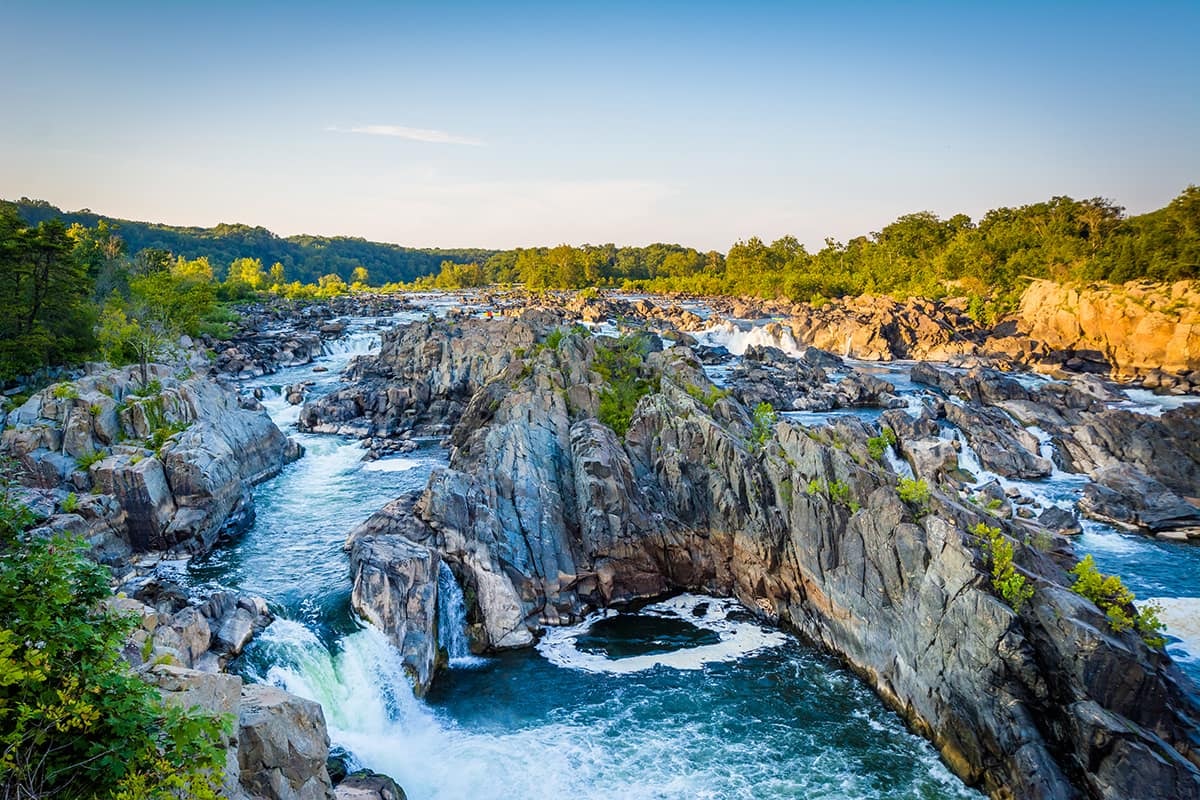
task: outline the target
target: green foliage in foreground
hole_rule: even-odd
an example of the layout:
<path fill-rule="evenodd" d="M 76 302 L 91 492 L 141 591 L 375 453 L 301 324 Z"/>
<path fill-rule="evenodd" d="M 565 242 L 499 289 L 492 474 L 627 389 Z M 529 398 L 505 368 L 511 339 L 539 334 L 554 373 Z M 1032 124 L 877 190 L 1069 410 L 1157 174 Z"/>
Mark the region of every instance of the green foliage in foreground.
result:
<path fill-rule="evenodd" d="M 747 443 L 752 451 L 759 451 L 769 439 L 778 420 L 778 414 L 770 404 L 765 402 L 760 402 L 754 409 L 752 413 L 752 428 Z"/>
<path fill-rule="evenodd" d="M 925 480 L 916 480 L 905 478 L 899 478 L 897 492 L 900 500 L 914 507 L 922 514 L 927 513 L 931 496 L 930 488 Z"/>
<path fill-rule="evenodd" d="M 103 609 L 101 602 L 108 594 L 107 571 L 87 558 L 82 540 L 60 536 L 44 539 L 25 532 L 33 521 L 30 511 L 12 500 L 6 487 L 0 497 L 0 795 L 9 798 L 56 798 L 63 800 L 216 800 L 222 779 L 225 757 L 218 741 L 231 722 L 165 705 L 156 691 L 133 674 L 118 652 L 136 622 Z"/>
<path fill-rule="evenodd" d="M 594 366 L 606 382 L 600 392 L 598 419 L 610 428 L 622 439 L 628 430 L 636 407 L 641 398 L 657 390 L 657 382 L 643 377 L 642 370 L 647 349 L 647 341 L 643 336 L 633 335 L 623 337 L 610 344 L 597 343 Z"/>
<path fill-rule="evenodd" d="M 1162 648 L 1166 643 L 1162 635 L 1165 625 L 1157 618 L 1161 607 L 1147 602 L 1139 609 L 1134 605 L 1136 598 L 1132 591 L 1125 587 L 1119 576 L 1100 573 L 1090 554 L 1069 571 L 1076 579 L 1072 591 L 1094 602 L 1106 615 L 1113 630 L 1119 632 L 1134 628 L 1151 648 Z"/>
<path fill-rule="evenodd" d="M 877 461 L 881 460 L 888 448 L 895 445 L 897 441 L 896 435 L 891 428 L 883 427 L 879 436 L 872 437 L 868 438 L 867 442 L 868 452 L 871 458 Z"/>
<path fill-rule="evenodd" d="M 969 531 L 981 540 L 984 553 L 990 569 L 992 586 L 1008 604 L 1017 612 L 1034 596 L 1034 588 L 1022 574 L 1016 571 L 1013 561 L 1014 553 L 1013 544 L 1004 536 L 999 528 L 982 523 L 978 523 Z"/>

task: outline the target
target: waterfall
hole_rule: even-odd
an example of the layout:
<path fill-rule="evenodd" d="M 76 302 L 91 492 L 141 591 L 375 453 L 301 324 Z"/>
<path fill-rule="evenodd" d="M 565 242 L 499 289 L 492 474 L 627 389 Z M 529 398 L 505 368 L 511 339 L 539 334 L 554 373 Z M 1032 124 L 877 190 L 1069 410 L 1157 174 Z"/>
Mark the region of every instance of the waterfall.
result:
<path fill-rule="evenodd" d="M 281 619 L 275 621 L 254 642 L 254 658 L 270 665 L 261 678 L 294 694 L 320 703 L 330 726 L 334 731 L 373 734 L 387 733 L 399 726 L 426 728 L 431 724 L 428 713 L 414 696 L 401 657 L 378 629 L 368 627 L 344 637 L 332 653 L 310 629 L 298 622 Z"/>
<path fill-rule="evenodd" d="M 892 469 L 898 476 L 910 479 L 914 479 L 915 475 L 911 465 L 904 459 L 900 457 L 893 446 L 888 446 L 885 451 L 885 456 L 888 463 Z"/>
<path fill-rule="evenodd" d="M 480 664 L 483 660 L 471 655 L 466 630 L 466 605 L 463 593 L 452 571 L 443 560 L 440 564 L 438 583 L 438 645 L 446 651 L 451 667 L 470 666 Z"/>
<path fill-rule="evenodd" d="M 730 321 L 724 321 L 712 327 L 694 334 L 697 340 L 708 346 L 724 346 L 732 355 L 741 356 L 752 345 L 775 347 L 793 358 L 801 357 L 805 349 L 798 344 L 791 330 L 777 323 L 771 323 L 744 328 Z"/>
<path fill-rule="evenodd" d="M 374 353 L 381 345 L 380 335 L 376 332 L 360 331 L 349 334 L 343 338 L 325 341 L 322 346 L 323 353 L 327 355 L 364 355 Z"/>

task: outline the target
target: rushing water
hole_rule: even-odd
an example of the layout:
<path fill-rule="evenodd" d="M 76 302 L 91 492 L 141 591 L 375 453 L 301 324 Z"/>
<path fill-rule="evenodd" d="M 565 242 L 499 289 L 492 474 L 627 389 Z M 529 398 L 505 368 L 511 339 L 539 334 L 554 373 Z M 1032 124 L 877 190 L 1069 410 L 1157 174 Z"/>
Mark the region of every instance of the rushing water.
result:
<path fill-rule="evenodd" d="M 276 684 L 322 703 L 334 743 L 350 749 L 362 764 L 395 777 L 412 798 L 673 798 L 904 798 L 919 799 L 980 797 L 950 774 L 929 744 L 914 735 L 853 674 L 781 630 L 763 625 L 730 601 L 684 595 L 631 613 L 598 615 L 572 627 L 550 631 L 537 648 L 484 659 L 471 657 L 466 648 L 464 599 L 448 568 L 440 574 L 439 642 L 451 657 L 451 669 L 441 674 L 425 699 L 414 698 L 400 659 L 380 632 L 355 622 L 349 609 L 348 560 L 341 547 L 349 530 L 396 495 L 424 485 L 431 470 L 444 463 L 444 452 L 432 442 L 407 456 L 366 463 L 355 440 L 295 432 L 298 409 L 286 403 L 281 388 L 311 380 L 310 394 L 330 391 L 349 358 L 377 347 L 379 338 L 358 321 L 350 338 L 330 346 L 323 373 L 301 366 L 255 381 L 273 418 L 306 447 L 305 456 L 256 489 L 257 520 L 244 536 L 187 567 L 191 583 L 241 588 L 267 597 L 280 618 L 253 642 L 238 666 L 247 678 Z M 455 304 L 439 300 L 438 313 Z"/>
<path fill-rule="evenodd" d="M 1078 553 L 1092 555 L 1101 572 L 1119 575 L 1141 601 L 1155 603 L 1162 608 L 1160 619 L 1167 625 L 1167 650 L 1190 677 L 1200 682 L 1200 587 L 1200 545 L 1158 540 L 1144 534 L 1120 530 L 1107 524 L 1085 519 L 1082 523 L 1083 534 L 1075 540 Z M 957 443 L 960 467 L 975 477 L 974 487 L 993 481 L 1032 500 L 1038 510 L 1054 506 L 1073 510 L 1089 480 L 1085 475 L 1065 472 L 1056 466 L 1051 476 L 1038 480 L 1007 479 L 985 469 L 963 432 L 943 420 L 942 436 Z M 706 344 L 726 346 L 731 352 L 742 353 L 750 343 L 779 346 L 787 353 L 795 349 L 791 336 L 774 337 L 766 326 L 747 327 L 722 322 L 697 337 Z M 931 397 L 935 392 L 911 380 L 912 362 L 873 363 L 845 359 L 847 365 L 893 383 L 898 395 L 909 400 L 909 413 L 919 410 L 922 396 Z M 1124 389 L 1127 399 L 1112 406 L 1150 416 L 1200 401 L 1200 396 L 1159 396 L 1141 388 Z M 880 409 L 841 409 L 827 412 L 785 412 L 781 416 L 806 425 L 820 425 L 839 415 L 852 415 L 869 422 L 878 420 Z M 1054 446 L 1048 433 L 1034 426 L 1026 429 L 1039 440 L 1040 455 L 1054 462 Z M 1031 389 L 1050 381 L 1042 375 L 1013 373 L 1009 376 Z M 889 451 L 887 458 L 897 472 L 911 477 L 911 470 Z M 949 402 L 963 402 L 950 396 Z"/>

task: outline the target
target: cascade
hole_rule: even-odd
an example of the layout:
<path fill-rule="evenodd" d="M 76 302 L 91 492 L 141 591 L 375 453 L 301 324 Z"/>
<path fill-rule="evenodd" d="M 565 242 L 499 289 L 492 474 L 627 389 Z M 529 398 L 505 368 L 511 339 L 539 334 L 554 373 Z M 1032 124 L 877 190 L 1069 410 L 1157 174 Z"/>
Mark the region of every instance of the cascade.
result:
<path fill-rule="evenodd" d="M 478 665 L 485 660 L 471 655 L 466 630 L 466 606 L 463 593 L 453 573 L 447 564 L 442 560 L 439 567 L 438 586 L 438 645 L 446 651 L 451 667 Z"/>

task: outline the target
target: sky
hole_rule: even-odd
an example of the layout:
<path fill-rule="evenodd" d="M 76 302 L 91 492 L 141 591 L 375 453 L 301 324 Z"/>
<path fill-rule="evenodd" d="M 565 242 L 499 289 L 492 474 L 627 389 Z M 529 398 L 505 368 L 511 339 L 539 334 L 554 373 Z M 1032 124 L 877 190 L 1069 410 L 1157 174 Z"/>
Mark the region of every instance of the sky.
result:
<path fill-rule="evenodd" d="M 724 251 L 737 239 L 794 235 L 811 248 L 877 230 L 901 214 L 927 210 L 944 216 L 1041 201 L 1057 195 L 1111 198 L 1135 214 L 1161 207 L 1200 175 L 1200 3 L 1013 2 L 995 3 L 765 2 L 427 3 L 5 2 L 0 17 L 0 198 L 41 198 L 65 209 L 180 225 L 240 222 L 290 234 L 351 235 L 411 246 L 488 247 L 665 241 Z"/>

